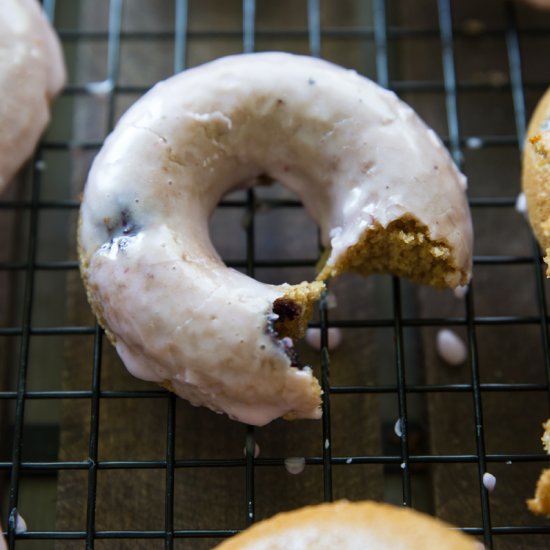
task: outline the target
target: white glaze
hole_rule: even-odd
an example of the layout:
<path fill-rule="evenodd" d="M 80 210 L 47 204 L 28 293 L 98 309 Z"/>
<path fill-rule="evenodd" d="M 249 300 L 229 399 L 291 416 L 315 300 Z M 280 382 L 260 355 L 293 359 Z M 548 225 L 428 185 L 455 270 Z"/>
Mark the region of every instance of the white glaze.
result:
<path fill-rule="evenodd" d="M 517 197 L 516 199 L 515 206 L 515 210 L 520 214 L 526 218 L 528 213 L 527 208 L 527 201 L 526 196 L 524 192 L 520 192 Z"/>
<path fill-rule="evenodd" d="M 18 513 L 20 512 L 16 512 L 16 518 L 15 533 L 19 535 L 24 533 L 28 530 L 26 522 L 23 517 Z"/>
<path fill-rule="evenodd" d="M 258 458 L 260 454 L 260 448 L 258 444 L 258 443 L 255 442 L 254 451 L 254 458 Z M 247 455 L 247 452 L 246 445 L 243 449 L 243 454 L 246 458 Z"/>
<path fill-rule="evenodd" d="M 297 475 L 303 472 L 305 468 L 306 462 L 304 457 L 289 457 L 284 460 L 285 468 L 289 474 Z"/>
<path fill-rule="evenodd" d="M 471 266 L 471 224 L 464 191 L 466 179 L 458 172 L 438 138 L 394 95 L 352 72 L 319 60 L 279 53 L 226 57 L 159 83 L 124 115 L 94 162 L 84 194 L 79 239 L 83 269 L 92 303 L 101 304 L 102 319 L 116 339 L 117 350 L 130 372 L 143 379 L 170 383 L 178 395 L 257 426 L 286 414 L 296 417 L 319 418 L 319 387 L 309 369 L 294 370 L 278 342 L 265 332 L 273 301 L 285 294 L 285 287 L 262 284 L 224 266 L 209 238 L 207 218 L 225 193 L 265 172 L 295 192 L 321 227 L 323 242 L 333 248 L 328 263 L 332 266 L 362 232 L 376 222 L 384 226 L 404 214 L 412 213 L 430 230 L 431 238 L 447 240 L 457 265 L 468 274 Z M 450 287 L 459 284 L 458 274 L 448 280 Z M 125 226 L 130 235 L 123 236 L 123 218 L 131 219 Z"/>
<path fill-rule="evenodd" d="M 394 426 L 394 431 L 395 435 L 399 438 L 401 438 L 403 434 L 402 433 L 402 423 L 401 418 L 398 418 L 395 423 Z"/>
<path fill-rule="evenodd" d="M 2 130 L 0 134 L 0 192 L 23 163 L 32 153 L 49 120 L 49 108 L 51 100 L 61 89 L 65 81 L 65 72 L 61 48 L 58 39 L 40 8 L 36 0 L 1 0 L 0 5 L 0 86 L 0 123 Z"/>
<path fill-rule="evenodd" d="M 450 365 L 457 366 L 463 363 L 467 357 L 467 349 L 463 341 L 458 334 L 451 330 L 447 329 L 441 329 L 437 335 L 437 350 L 440 356 Z"/>
<path fill-rule="evenodd" d="M 321 329 L 316 327 L 311 327 L 306 330 L 305 339 L 308 344 L 314 349 L 319 350 L 321 349 Z M 329 327 L 327 330 L 328 350 L 331 351 L 339 347 L 342 340 L 342 331 L 337 327 Z"/>
<path fill-rule="evenodd" d="M 458 299 L 463 299 L 466 295 L 468 291 L 469 285 L 460 285 L 453 289 L 454 296 Z"/>
<path fill-rule="evenodd" d="M 482 481 L 484 486 L 487 491 L 492 492 L 495 490 L 496 486 L 496 477 L 492 474 L 486 471 L 483 475 Z"/>

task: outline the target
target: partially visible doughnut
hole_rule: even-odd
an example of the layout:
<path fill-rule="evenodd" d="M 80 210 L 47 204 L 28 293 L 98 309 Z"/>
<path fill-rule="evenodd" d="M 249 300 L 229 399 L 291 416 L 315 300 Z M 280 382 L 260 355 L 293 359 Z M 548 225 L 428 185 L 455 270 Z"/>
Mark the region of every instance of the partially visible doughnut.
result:
<path fill-rule="evenodd" d="M 437 136 L 396 96 L 355 73 L 317 59 L 277 52 L 227 57 L 187 71 L 156 85 L 124 115 L 94 161 L 83 195 L 79 240 L 81 271 L 93 309 L 129 371 L 139 378 L 158 382 L 195 404 L 204 405 L 244 422 L 260 425 L 277 418 L 319 418 L 321 390 L 309 367 L 297 369 L 291 338 L 303 335 L 313 303 L 324 289 L 324 280 L 349 269 L 365 274 L 387 271 L 441 288 L 466 284 L 471 275 L 472 227 L 465 191 L 466 183 Z M 208 218 L 221 198 L 233 188 L 250 186 L 265 173 L 295 192 L 321 228 L 323 242 L 329 252 L 317 281 L 294 286 L 262 284 L 224 265 L 209 239 Z"/>
<path fill-rule="evenodd" d="M 545 253 L 545 261 L 548 265 L 550 261 L 550 88 L 540 100 L 529 122 L 523 156 L 522 185 L 526 198 L 529 221 L 538 240 Z M 550 264 L 547 270 L 547 276 L 550 276 Z"/>
<path fill-rule="evenodd" d="M 49 122 L 49 110 L 51 101 L 61 89 L 65 81 L 65 71 L 61 47 L 58 39 L 36 0 L 1 0 L 0 5 L 0 98 L 0 188 L 0 193 L 23 163 L 32 153 L 41 135 Z"/>
<path fill-rule="evenodd" d="M 367 501 L 351 503 L 344 500 L 332 503 L 306 507 L 294 511 L 281 513 L 269 519 L 255 524 L 241 533 L 221 543 L 213 550 L 395 550 L 437 549 L 442 550 L 478 550 L 483 545 L 459 531 L 452 530 L 451 526 L 439 520 L 411 509 Z"/>
<path fill-rule="evenodd" d="M 546 10 L 550 9 L 550 0 L 522 0 L 523 2 L 532 6 L 535 8 L 540 9 Z"/>
<path fill-rule="evenodd" d="M 550 518 L 550 468 L 542 470 L 536 485 L 535 495 L 534 498 L 527 500 L 527 505 L 530 511 L 538 515 L 545 516 Z M 550 455 L 550 418 L 543 425 L 544 432 L 541 438 L 544 450 Z"/>

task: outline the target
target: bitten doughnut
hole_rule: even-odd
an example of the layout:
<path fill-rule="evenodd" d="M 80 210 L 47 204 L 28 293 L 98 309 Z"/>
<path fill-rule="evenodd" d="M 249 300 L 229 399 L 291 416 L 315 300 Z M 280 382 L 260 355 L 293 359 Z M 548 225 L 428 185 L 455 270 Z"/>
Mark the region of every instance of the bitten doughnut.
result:
<path fill-rule="evenodd" d="M 536 108 L 529 123 L 523 157 L 522 185 L 526 198 L 529 221 L 538 240 L 545 253 L 545 261 L 548 265 L 550 261 L 550 88 L 542 98 Z M 550 276 L 550 264 L 547 270 L 547 276 Z"/>
<path fill-rule="evenodd" d="M 299 366 L 291 341 L 304 333 L 312 305 L 324 289 L 324 279 L 350 269 L 365 274 L 387 271 L 438 287 L 453 287 L 468 282 L 471 270 L 472 228 L 465 192 L 466 183 L 437 137 L 396 96 L 355 73 L 317 59 L 281 53 L 264 53 L 227 57 L 187 71 L 156 85 L 124 115 L 93 163 L 83 196 L 79 237 L 81 271 L 93 309 L 129 371 L 139 378 L 158 382 L 195 404 L 204 405 L 247 423 L 261 425 L 277 418 L 319 418 L 322 392 L 309 367 Z M 208 218 L 223 195 L 236 188 L 249 186 L 266 174 L 294 191 L 320 226 L 328 255 L 317 281 L 293 286 L 262 284 L 224 265 L 209 238 Z"/>
<path fill-rule="evenodd" d="M 334 503 L 311 506 L 290 512 L 281 513 L 267 520 L 262 521 L 217 546 L 215 550 L 352 550 L 402 550 L 427 549 L 450 550 L 479 550 L 481 546 L 478 542 L 437 519 L 410 509 L 385 504 L 366 501 L 353 503 L 345 501 L 339 501 Z"/>
<path fill-rule="evenodd" d="M 65 81 L 65 70 L 60 44 L 57 37 L 36 0 L 1 0 L 0 6 L 0 104 L 0 193 L 23 163 L 32 153 L 41 135 L 49 121 L 49 109 L 52 99 L 61 89 Z"/>

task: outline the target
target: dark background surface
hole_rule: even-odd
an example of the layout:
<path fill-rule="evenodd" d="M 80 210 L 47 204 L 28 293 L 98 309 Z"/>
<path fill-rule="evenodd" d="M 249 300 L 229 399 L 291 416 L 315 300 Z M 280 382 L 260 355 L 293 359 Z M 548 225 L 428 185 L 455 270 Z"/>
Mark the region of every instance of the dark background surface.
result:
<path fill-rule="evenodd" d="M 333 498 L 373 499 L 414 506 L 469 530 L 497 549 L 550 547 L 548 521 L 531 516 L 524 505 L 546 460 L 540 446 L 541 424 L 549 415 L 546 283 L 530 228 L 513 206 L 520 189 L 520 149 L 527 117 L 549 83 L 550 15 L 500 0 L 482 1 L 239 1 L 59 0 L 45 3 L 61 34 L 69 68 L 69 84 L 54 108 L 52 125 L 34 159 L 0 199 L 0 413 L 0 468 L 3 492 L 2 523 L 5 529 L 10 508 L 17 507 L 30 529 L 16 540 L 16 548 L 211 548 L 221 537 L 276 512 Z M 326 355 L 300 343 L 301 354 L 330 385 L 324 421 L 276 422 L 254 430 L 177 399 L 128 375 L 109 343 L 97 332 L 78 276 L 74 238 L 79 197 L 89 165 L 106 134 L 123 111 L 151 85 L 177 71 L 229 53 L 275 49 L 317 55 L 354 69 L 398 92 L 443 138 L 468 178 L 476 241 L 474 281 L 465 299 L 386 277 L 343 277 L 332 284 L 330 306 L 313 322 L 340 328 L 343 343 Z M 291 195 L 278 184 L 254 193 L 234 193 L 215 212 L 211 225 L 213 240 L 227 262 L 267 282 L 295 282 L 312 277 L 319 250 L 316 228 Z M 469 347 L 468 363 L 450 367 L 436 355 L 435 338 L 440 328 L 453 328 Z M 290 457 L 304 457 L 307 465 L 300 475 L 289 474 L 283 462 Z M 485 470 L 497 476 L 496 490 L 488 495 L 480 479 Z M 394 423 L 406 417 L 407 438 L 394 435 Z M 243 448 L 260 446 L 259 458 L 244 457 Z"/>

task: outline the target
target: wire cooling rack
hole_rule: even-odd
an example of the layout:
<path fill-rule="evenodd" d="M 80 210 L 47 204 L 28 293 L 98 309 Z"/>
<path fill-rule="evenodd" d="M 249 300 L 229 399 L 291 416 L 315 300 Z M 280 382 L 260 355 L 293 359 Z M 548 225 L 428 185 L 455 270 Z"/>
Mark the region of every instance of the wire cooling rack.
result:
<path fill-rule="evenodd" d="M 2 430 L 0 456 L 4 499 L 2 523 L 10 547 L 172 547 L 208 548 L 265 515 L 267 498 L 260 488 L 267 471 L 281 470 L 286 458 L 276 449 L 269 455 L 269 428 L 242 427 L 237 443 L 245 452 L 206 456 L 181 451 L 182 434 L 178 410 L 187 406 L 165 391 L 145 385 L 110 387 L 105 384 L 107 347 L 101 330 L 91 322 L 67 322 L 73 288 L 67 281 L 78 279 L 73 234 L 86 168 L 122 110 L 160 78 L 223 54 L 279 48 L 328 58 L 354 68 L 404 97 L 435 127 L 470 180 L 470 198 L 477 234 L 474 281 L 463 299 L 450 298 L 390 277 L 378 277 L 368 291 L 385 304 L 375 311 L 360 300 L 344 315 L 325 298 L 312 325 L 319 328 L 322 348 L 315 357 L 324 391 L 323 420 L 311 429 L 316 446 L 302 458 L 306 469 L 316 473 L 301 504 L 344 497 L 378 498 L 427 511 L 478 537 L 488 548 L 542 548 L 550 525 L 526 513 L 524 503 L 546 458 L 539 447 L 540 423 L 550 415 L 547 291 L 538 247 L 514 206 L 519 188 L 519 161 L 528 115 L 550 80 L 544 66 L 550 18 L 504 0 L 483 3 L 433 0 L 419 2 L 299 0 L 269 8 L 265 0 L 227 2 L 179 0 L 150 3 L 136 0 L 48 0 L 43 5 L 61 35 L 70 71 L 69 82 L 53 113 L 52 126 L 15 187 L 0 198 L 0 207 L 6 226 L 0 268 L 4 290 L 0 326 Z M 223 254 L 231 266 L 264 279 L 313 270 L 318 252 L 317 240 L 302 235 L 310 248 L 273 257 L 262 252 L 265 212 L 301 212 L 301 205 L 291 196 L 253 191 L 230 196 L 220 206 L 221 228 L 237 211 L 236 241 L 242 244 L 243 255 Z M 113 443 L 102 435 L 102 420 L 114 401 L 150 402 L 163 410 L 161 457 L 150 459 L 137 454 L 140 433 L 125 457 L 105 458 L 101 451 Z M 98 512 L 117 515 L 119 505 L 102 502 L 101 476 L 111 473 L 120 478 L 138 471 L 158 472 L 162 523 L 151 528 L 110 526 Z M 188 496 L 179 474 L 211 470 L 227 478 L 239 477 L 240 492 L 216 492 L 217 509 L 237 509 L 240 521 L 222 522 L 213 511 L 208 524 L 179 521 L 181 510 L 197 507 L 200 495 Z M 386 370 L 362 378 L 352 375 L 359 362 L 348 362 L 345 377 L 337 370 L 339 350 L 328 350 L 329 328 L 339 328 L 344 341 L 359 333 L 360 353 L 383 333 L 380 355 Z M 367 451 L 337 446 L 343 428 L 334 413 L 343 401 L 354 404 L 364 399 L 373 404 L 369 422 L 344 438 L 348 442 L 374 426 L 380 436 Z M 434 354 L 434 334 L 443 327 L 458 330 L 468 347 L 468 363 L 459 370 L 447 371 Z M 61 411 L 78 401 L 86 412 L 85 449 L 73 456 L 66 452 L 70 423 Z M 63 374 L 76 359 L 66 348 L 79 348 L 88 383 L 73 388 Z M 494 496 L 482 485 L 486 471 L 499 472 Z M 101 121 L 95 138 L 80 132 L 90 121 L 82 111 Z M 451 417 L 454 410 L 468 414 L 443 431 L 438 419 Z M 341 488 L 342 471 L 352 472 L 353 491 Z M 278 437 L 294 432 L 296 424 L 277 423 Z M 273 494 L 270 512 L 289 507 Z M 150 13 L 165 11 L 169 26 L 161 25 Z M 138 78 L 127 77 L 126 66 L 141 67 Z M 74 507 L 82 521 L 66 528 Z M 226 431 L 237 430 L 228 419 L 216 419 Z M 17 529 L 18 513 L 27 520 L 27 530 Z M 212 425 L 206 419 L 201 436 L 208 439 Z M 456 494 L 445 493 L 445 485 L 456 485 Z M 506 105 L 505 111 L 493 110 L 493 102 Z M 528 403 L 518 414 L 514 403 Z M 393 418 L 401 426 L 393 437 Z"/>

